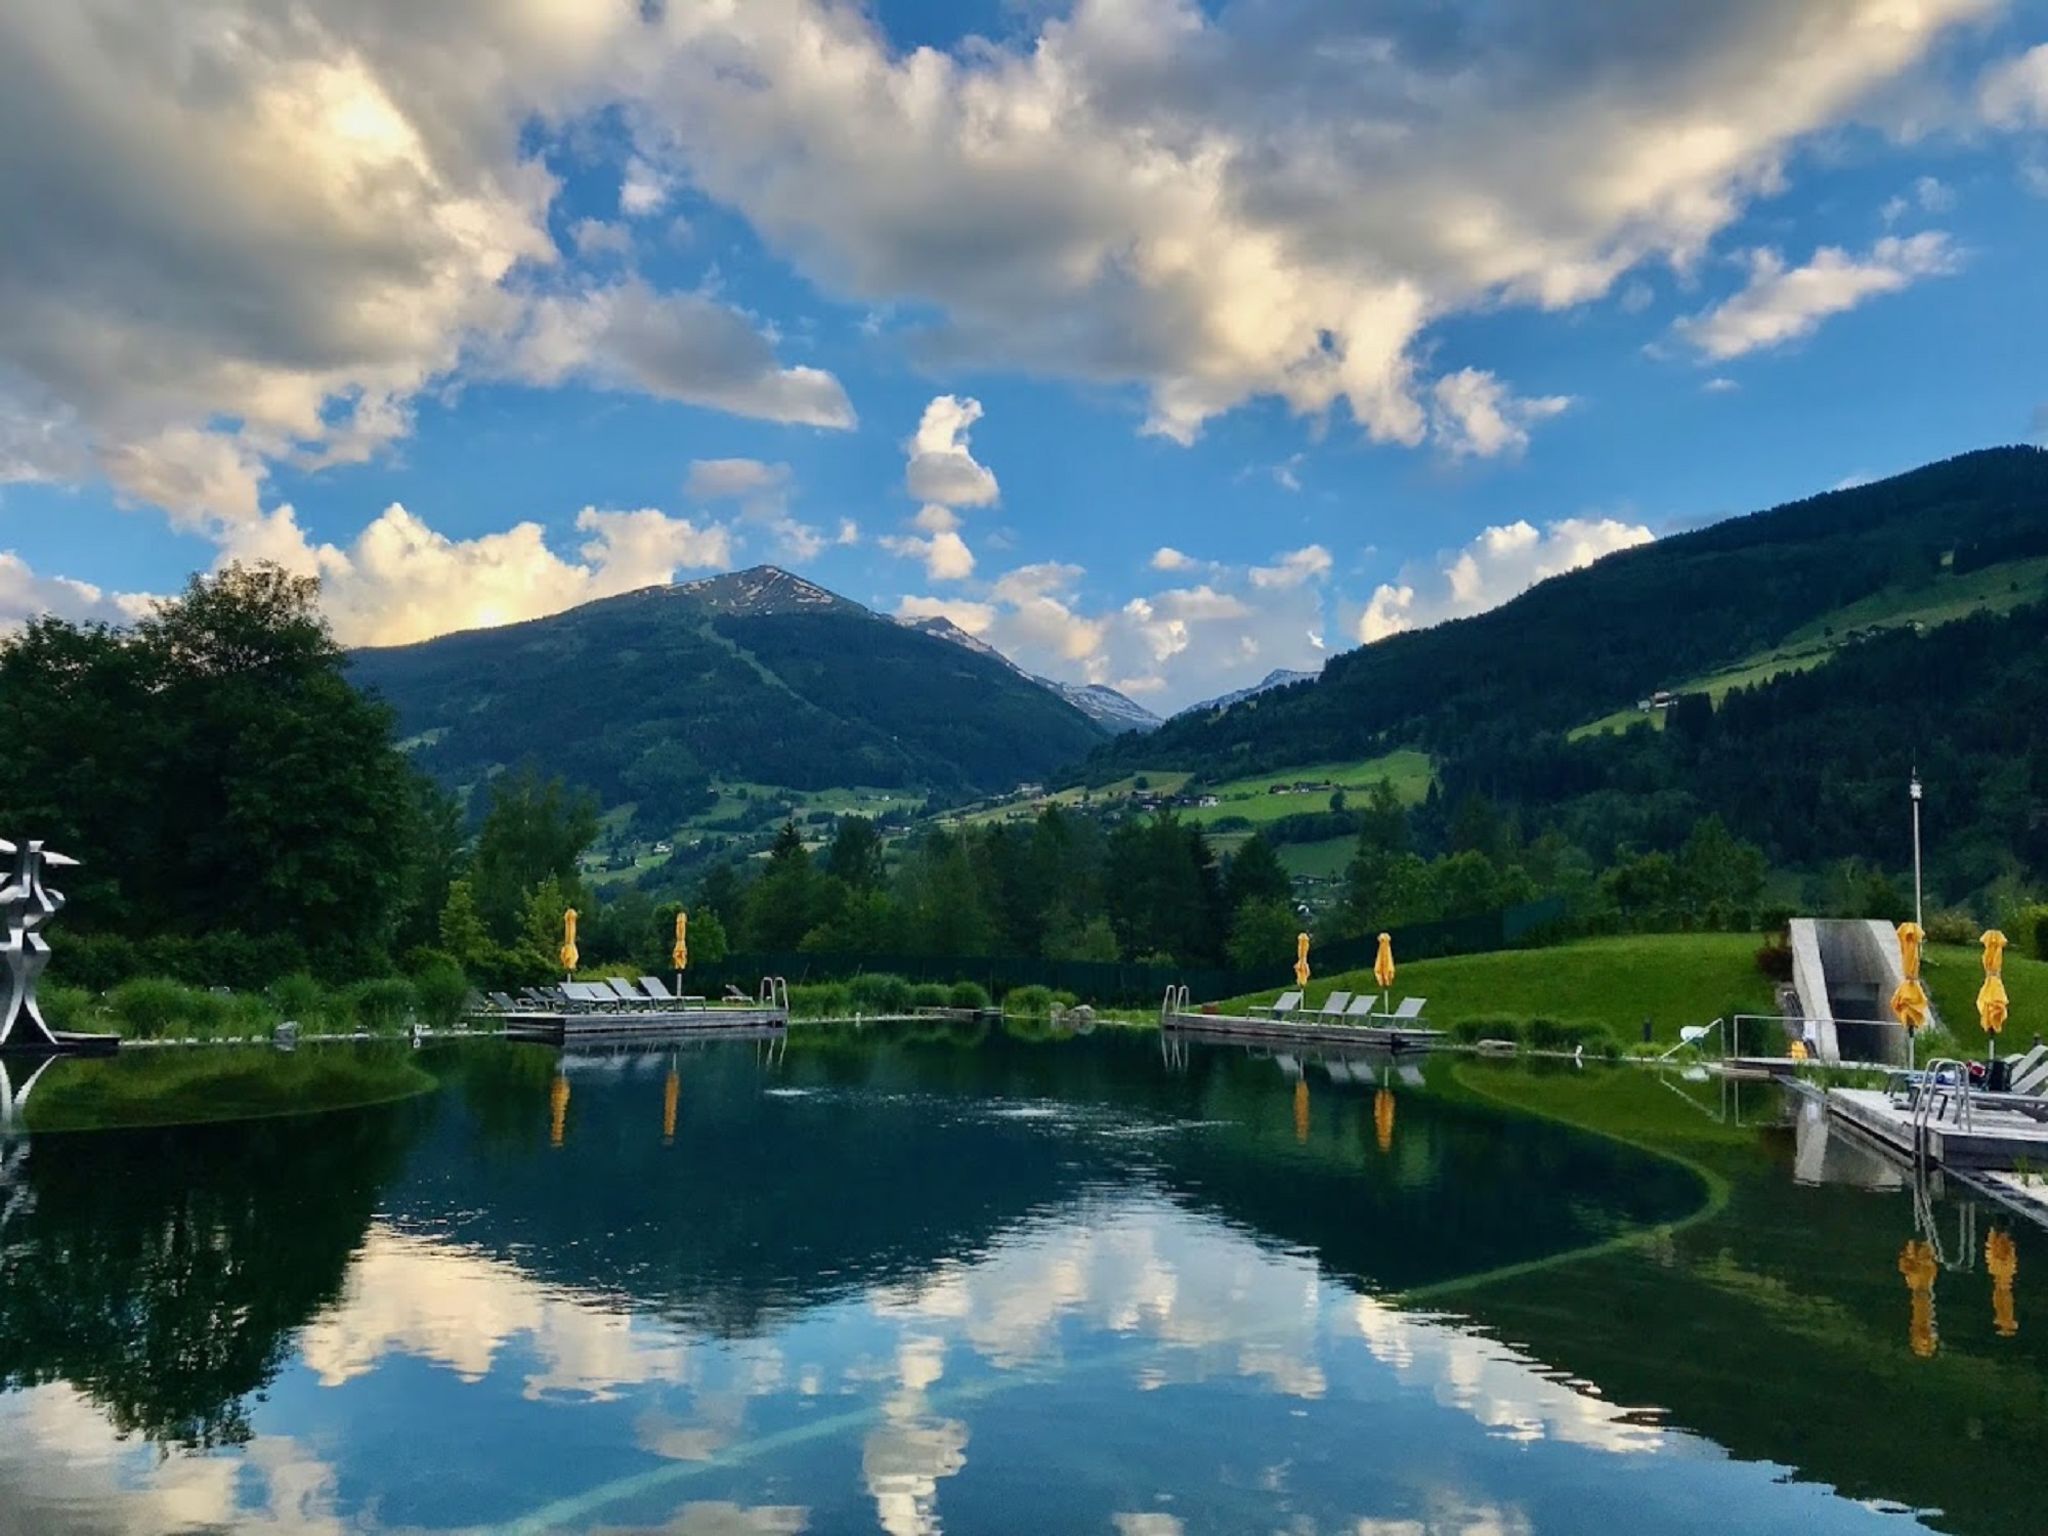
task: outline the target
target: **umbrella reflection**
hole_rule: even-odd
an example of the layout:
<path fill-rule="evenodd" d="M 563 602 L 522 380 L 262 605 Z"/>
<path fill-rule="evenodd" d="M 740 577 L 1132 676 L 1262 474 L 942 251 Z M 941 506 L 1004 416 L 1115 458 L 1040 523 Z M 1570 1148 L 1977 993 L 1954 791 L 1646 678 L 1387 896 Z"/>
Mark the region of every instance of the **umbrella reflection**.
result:
<path fill-rule="evenodd" d="M 670 1146 L 674 1144 L 677 1122 L 680 1081 L 679 1071 L 673 1059 L 664 1084 L 663 1103 L 662 1132 L 663 1146 Z"/>
<path fill-rule="evenodd" d="M 558 1072 L 552 1083 L 550 1094 L 551 1119 L 550 1124 L 550 1146 L 560 1149 L 565 1143 L 566 1115 L 570 1097 L 570 1087 L 566 1074 Z"/>
<path fill-rule="evenodd" d="M 1910 1292 L 1909 1343 L 1913 1353 L 1920 1358 L 1932 1358 L 1938 1346 L 1934 1310 L 1934 1284 L 1937 1268 L 1933 1245 L 1919 1239 L 1908 1239 L 1902 1247 L 1898 1261 L 1898 1269 Z"/>
<path fill-rule="evenodd" d="M 1305 1075 L 1296 1080 L 1293 1103 L 1294 1132 L 1297 1143 L 1305 1145 L 1308 1139 L 1310 1124 L 1310 1097 Z"/>
<path fill-rule="evenodd" d="M 1379 1151 L 1383 1154 L 1391 1152 L 1394 1135 L 1396 1110 L 1395 1097 L 1389 1088 L 1382 1087 L 1375 1091 L 1373 1103 L 1373 1117 L 1376 1143 Z"/>
<path fill-rule="evenodd" d="M 1986 1267 L 1993 1279 L 1993 1313 L 1995 1330 L 2001 1338 L 2016 1337 L 2019 1327 L 2015 1310 L 2013 1287 L 2017 1268 L 2017 1251 L 2010 1234 L 2002 1230 L 1994 1230 L 1987 1236 L 1984 1253 Z"/>

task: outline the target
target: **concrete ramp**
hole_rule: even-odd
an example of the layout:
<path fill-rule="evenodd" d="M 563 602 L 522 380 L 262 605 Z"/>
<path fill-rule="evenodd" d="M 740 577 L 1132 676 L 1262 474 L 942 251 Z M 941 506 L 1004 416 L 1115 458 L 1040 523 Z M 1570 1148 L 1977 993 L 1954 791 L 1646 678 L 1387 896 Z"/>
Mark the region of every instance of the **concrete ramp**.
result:
<path fill-rule="evenodd" d="M 1908 1045 L 1903 1031 L 1883 1024 L 1890 1018 L 1889 998 L 1905 976 L 1896 930 L 1884 921 L 1793 919 L 1789 929 L 1794 961 L 1793 983 L 1805 1021 L 1804 1033 L 1824 1062 L 1857 1061 L 1904 1064 Z"/>

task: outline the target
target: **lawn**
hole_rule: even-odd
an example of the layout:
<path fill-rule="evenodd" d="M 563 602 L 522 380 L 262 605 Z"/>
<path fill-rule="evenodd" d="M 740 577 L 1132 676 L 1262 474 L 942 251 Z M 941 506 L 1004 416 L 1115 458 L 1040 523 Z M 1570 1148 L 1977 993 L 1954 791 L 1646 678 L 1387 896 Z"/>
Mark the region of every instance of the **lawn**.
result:
<path fill-rule="evenodd" d="M 1220 805 L 1185 811 L 1186 819 L 1205 824 L 1236 816 L 1260 825 L 1289 816 L 1327 810 L 1330 790 L 1342 788 L 1353 801 L 1382 779 L 1390 780 L 1404 805 L 1421 803 L 1433 778 L 1433 765 L 1425 753 L 1403 748 L 1370 760 L 1306 765 L 1271 774 L 1235 780 L 1214 787 Z M 1274 785 L 1291 785 L 1298 782 L 1329 786 L 1312 793 L 1271 794 Z"/>
<path fill-rule="evenodd" d="M 1401 964 L 1398 953 L 1394 1000 L 1410 994 L 1429 998 L 1428 1023 L 1446 1029 L 1462 1018 L 1495 1015 L 1603 1022 L 1624 1044 L 1638 1040 L 1643 1020 L 1649 1018 L 1656 1039 L 1675 1042 L 1681 1025 L 1705 1023 L 1733 1012 L 1765 1012 L 1772 998 L 1772 983 L 1757 970 L 1754 957 L 1763 939 L 1751 934 L 1675 934 L 1588 939 L 1544 949 L 1506 951 Z M 1332 989 L 1376 991 L 1369 970 L 1312 980 L 1308 1002 L 1319 1005 Z M 1277 989 L 1236 1000 L 1230 1007 L 1274 999 Z"/>
<path fill-rule="evenodd" d="M 1314 842 L 1280 845 L 1274 850 L 1281 863 L 1291 876 L 1336 879 L 1344 876 L 1357 848 L 1357 840 L 1348 836 Z M 1220 844 L 1222 837 L 1213 840 Z"/>

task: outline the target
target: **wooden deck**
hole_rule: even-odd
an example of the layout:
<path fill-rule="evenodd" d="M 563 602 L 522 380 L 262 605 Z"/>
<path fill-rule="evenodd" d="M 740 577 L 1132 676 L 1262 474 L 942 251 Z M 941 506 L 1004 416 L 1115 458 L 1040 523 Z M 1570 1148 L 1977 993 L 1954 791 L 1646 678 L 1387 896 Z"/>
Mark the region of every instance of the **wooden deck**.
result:
<path fill-rule="evenodd" d="M 1278 1018 L 1178 1012 L 1164 1016 L 1162 1028 L 1220 1040 L 1310 1043 L 1321 1045 L 1345 1045 L 1390 1052 L 1429 1050 L 1444 1038 L 1443 1031 L 1412 1025 L 1369 1025 L 1320 1020 L 1313 1017 Z"/>
<path fill-rule="evenodd" d="M 527 1011 L 482 1015 L 500 1024 L 508 1038 L 559 1044 L 718 1037 L 753 1037 L 787 1030 L 789 1013 L 783 1008 L 751 1004 L 700 1007 L 561 1011 Z"/>
<path fill-rule="evenodd" d="M 1909 1112 L 1892 1106 L 1884 1092 L 1836 1087 L 1828 1092 L 1827 1101 L 1831 1115 L 1900 1155 L 1911 1159 L 1917 1148 L 1937 1163 L 1957 1169 L 2011 1169 L 2023 1163 L 2036 1166 L 2048 1165 L 2048 1126 L 2023 1116 L 1977 1107 L 1971 1128 L 1966 1132 L 1949 1119 L 1916 1126 Z"/>

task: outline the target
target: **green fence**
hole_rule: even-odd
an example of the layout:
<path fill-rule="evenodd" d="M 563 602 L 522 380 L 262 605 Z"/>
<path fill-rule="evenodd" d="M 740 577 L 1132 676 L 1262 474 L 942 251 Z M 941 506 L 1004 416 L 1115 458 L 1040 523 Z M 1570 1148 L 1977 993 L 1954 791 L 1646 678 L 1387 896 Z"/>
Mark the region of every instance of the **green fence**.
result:
<path fill-rule="evenodd" d="M 731 984 L 751 993 L 763 976 L 783 976 L 791 985 L 844 980 L 863 973 L 897 974 L 913 982 L 975 981 L 998 997 L 1014 987 L 1038 984 L 1106 1006 L 1157 1003 L 1169 985 L 1186 985 L 1193 1000 L 1222 999 L 1279 986 L 1290 981 L 1292 955 L 1276 956 L 1272 968 L 1255 971 L 1114 962 L 1059 961 L 1027 956 L 956 957 L 881 953 L 844 954 L 793 952 L 735 952 L 716 965 L 691 970 L 692 990 Z M 1391 932 L 1397 961 L 1404 962 L 1515 947 L 1562 922 L 1566 914 L 1562 898 L 1548 898 L 1500 911 L 1397 928 Z M 1318 976 L 1369 968 L 1378 952 L 1376 935 L 1316 946 L 1310 959 Z"/>

